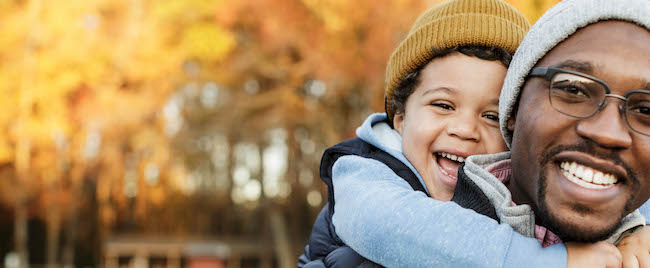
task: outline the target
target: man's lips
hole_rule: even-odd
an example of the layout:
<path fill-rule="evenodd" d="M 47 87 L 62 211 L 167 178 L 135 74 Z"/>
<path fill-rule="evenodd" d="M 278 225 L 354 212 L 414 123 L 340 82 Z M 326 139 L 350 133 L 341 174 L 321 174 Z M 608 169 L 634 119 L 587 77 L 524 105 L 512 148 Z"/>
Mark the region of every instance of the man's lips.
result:
<path fill-rule="evenodd" d="M 575 151 L 564 151 L 555 155 L 552 161 L 556 175 L 565 178 L 555 182 L 558 189 L 574 202 L 580 203 L 586 206 L 593 206 L 597 204 L 607 204 L 621 197 L 623 192 L 629 188 L 627 184 L 630 180 L 624 167 L 611 161 L 598 158 L 586 153 Z M 576 174 L 578 165 L 583 167 L 582 174 Z M 602 173 L 596 183 L 594 183 L 595 176 L 598 176 L 597 173 Z M 571 172 L 574 162 L 577 168 Z M 587 181 L 589 176 L 591 176 L 591 182 Z M 593 174 L 584 174 L 589 172 Z"/>
<path fill-rule="evenodd" d="M 630 182 L 629 181 L 628 173 L 624 167 L 611 161 L 595 157 L 589 154 L 575 151 L 568 151 L 557 154 L 554 158 L 554 162 L 565 172 L 586 182 L 598 185 L 607 185 Z"/>
<path fill-rule="evenodd" d="M 568 180 L 585 188 L 594 189 L 604 189 L 612 187 L 619 181 L 613 174 L 608 173 L 604 173 L 596 169 L 593 169 L 590 167 L 578 164 L 575 162 L 562 161 L 560 165 L 563 174 Z"/>

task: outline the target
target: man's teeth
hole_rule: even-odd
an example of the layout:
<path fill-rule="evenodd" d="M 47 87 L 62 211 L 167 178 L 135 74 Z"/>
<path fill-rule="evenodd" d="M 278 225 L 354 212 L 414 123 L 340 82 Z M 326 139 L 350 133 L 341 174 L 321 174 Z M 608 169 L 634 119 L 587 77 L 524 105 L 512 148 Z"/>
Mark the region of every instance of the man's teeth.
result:
<path fill-rule="evenodd" d="M 568 180 L 581 186 L 586 188 L 595 189 L 604 189 L 609 188 L 615 185 L 618 180 L 613 174 L 605 173 L 602 172 L 583 165 L 578 164 L 575 162 L 562 162 L 560 166 L 563 173 Z"/>
<path fill-rule="evenodd" d="M 465 161 L 465 158 L 460 156 L 455 155 L 448 153 L 443 152 L 438 154 L 443 157 L 444 157 L 453 161 L 456 161 L 462 163 Z"/>

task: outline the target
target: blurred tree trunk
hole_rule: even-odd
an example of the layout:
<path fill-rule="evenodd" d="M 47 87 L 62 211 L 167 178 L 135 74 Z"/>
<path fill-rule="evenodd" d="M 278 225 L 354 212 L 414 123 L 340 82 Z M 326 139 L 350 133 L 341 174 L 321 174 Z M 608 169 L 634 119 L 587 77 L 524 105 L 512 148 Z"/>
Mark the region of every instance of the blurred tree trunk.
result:
<path fill-rule="evenodd" d="M 57 202 L 52 202 L 46 212 L 47 228 L 47 248 L 46 263 L 48 268 L 54 268 L 59 266 L 58 264 L 57 257 L 59 250 L 59 236 L 61 228 L 61 216 L 59 208 Z M 57 191 L 53 191 L 54 195 L 58 195 Z"/>
<path fill-rule="evenodd" d="M 58 257 L 62 219 L 62 209 L 60 199 L 63 194 L 60 187 L 60 182 L 63 177 L 64 167 L 64 160 L 66 156 L 63 152 L 64 144 L 62 140 L 58 140 L 56 153 L 57 159 L 52 182 L 49 183 L 47 193 L 50 197 L 46 205 L 45 217 L 46 219 L 46 237 L 47 241 L 46 250 L 46 268 L 55 268 L 60 266 Z"/>
<path fill-rule="evenodd" d="M 28 264 L 29 257 L 27 245 L 28 238 L 27 225 L 28 217 L 27 208 L 25 200 L 21 197 L 16 204 L 15 213 L 14 232 L 14 236 L 15 250 L 19 258 L 20 262 L 20 267 L 29 267 L 29 262 Z M 19 194 L 19 196 L 24 196 L 23 194 Z"/>
<path fill-rule="evenodd" d="M 82 160 L 76 167 L 72 168 L 70 176 L 71 176 L 71 192 L 73 197 L 77 198 L 77 200 L 70 203 L 70 211 L 66 222 L 65 233 L 66 237 L 62 255 L 62 262 L 64 267 L 75 267 L 75 248 L 77 240 L 78 224 L 78 220 L 80 206 L 79 203 L 84 202 L 83 198 L 84 196 L 82 192 L 83 188 L 82 186 L 84 177 L 85 165 Z"/>
<path fill-rule="evenodd" d="M 288 198 L 289 203 L 288 208 L 283 212 L 287 213 L 282 220 L 289 218 L 291 222 L 285 223 L 292 232 L 287 234 L 287 239 L 290 241 L 296 241 L 296 236 L 302 233 L 301 229 L 303 228 L 302 209 L 305 202 L 305 191 L 299 184 L 298 178 L 299 176 L 299 171 L 302 165 L 302 155 L 300 147 L 300 143 L 295 136 L 296 131 L 296 127 L 290 125 L 287 129 L 287 147 L 288 151 L 287 164 L 287 171 L 285 175 L 285 178 L 289 184 L 293 186 L 291 189 L 291 193 Z M 298 252 L 296 248 L 291 245 L 286 245 L 291 248 L 291 252 Z M 300 243 L 303 243 L 302 236 Z M 290 258 L 295 258 L 292 254 Z M 295 259 L 291 261 L 295 262 Z M 295 235 L 291 237 L 290 235 Z"/>
<path fill-rule="evenodd" d="M 77 233 L 77 209 L 75 205 L 75 208 L 71 210 L 68 220 L 66 222 L 65 232 L 66 236 L 62 254 L 62 262 L 64 267 L 74 267 L 75 255 L 75 248 Z"/>
<path fill-rule="evenodd" d="M 257 145 L 259 149 L 258 152 L 261 162 L 259 173 L 256 177 L 258 177 L 260 181 L 261 187 L 261 192 L 258 209 L 260 211 L 261 227 L 261 232 L 259 236 L 262 243 L 268 243 L 268 241 L 273 241 L 272 237 L 269 239 L 271 235 L 269 225 L 270 227 L 269 218 L 269 212 L 271 201 L 265 194 L 264 190 L 265 176 L 265 165 L 264 152 L 267 146 L 266 142 L 263 142 L 261 137 L 258 137 Z M 265 252 L 260 255 L 260 263 L 259 268 L 272 268 L 272 258 L 271 254 Z"/>
<path fill-rule="evenodd" d="M 271 204 L 269 213 L 268 211 L 270 225 L 273 238 L 274 247 L 276 255 L 278 258 L 278 263 L 280 268 L 284 268 L 295 267 L 296 260 L 294 259 L 294 255 L 292 249 L 291 241 L 289 236 L 288 227 L 284 216 L 281 210 Z"/>
<path fill-rule="evenodd" d="M 234 181 L 233 177 L 235 166 L 236 157 L 234 148 L 237 142 L 232 132 L 227 135 L 228 151 L 228 158 L 227 165 L 226 169 L 228 173 L 227 175 L 229 179 L 226 201 L 226 208 L 221 218 L 223 225 L 223 234 L 228 235 L 233 235 L 233 215 L 234 204 L 232 200 L 232 196 Z"/>
<path fill-rule="evenodd" d="M 27 244 L 28 240 L 28 226 L 27 193 L 28 173 L 30 164 L 31 144 L 28 137 L 21 137 L 16 147 L 16 159 L 17 181 L 18 181 L 16 189 L 18 192 L 16 196 L 14 226 L 14 236 L 15 250 L 18 255 L 20 262 L 20 267 L 29 267 L 29 257 Z"/>

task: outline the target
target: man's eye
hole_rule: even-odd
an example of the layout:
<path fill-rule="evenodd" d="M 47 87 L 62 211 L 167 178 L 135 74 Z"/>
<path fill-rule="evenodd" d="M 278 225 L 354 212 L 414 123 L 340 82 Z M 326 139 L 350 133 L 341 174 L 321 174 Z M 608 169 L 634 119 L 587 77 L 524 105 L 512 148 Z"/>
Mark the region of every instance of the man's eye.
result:
<path fill-rule="evenodd" d="M 630 110 L 635 113 L 638 114 L 645 116 L 650 116 L 650 107 L 647 105 L 635 105 L 634 107 L 630 107 Z"/>
<path fill-rule="evenodd" d="M 441 103 L 432 103 L 431 105 L 447 110 L 453 110 L 453 107 L 447 104 Z"/>
<path fill-rule="evenodd" d="M 562 92 L 562 94 L 578 96 L 585 97 L 587 96 L 588 88 L 589 87 L 580 82 L 572 81 L 561 81 L 553 83 L 552 88 L 553 90 Z"/>
<path fill-rule="evenodd" d="M 584 96 L 585 95 L 583 91 L 577 87 L 573 86 L 566 86 L 564 87 L 556 87 L 557 89 L 565 91 L 567 93 L 580 96 Z"/>

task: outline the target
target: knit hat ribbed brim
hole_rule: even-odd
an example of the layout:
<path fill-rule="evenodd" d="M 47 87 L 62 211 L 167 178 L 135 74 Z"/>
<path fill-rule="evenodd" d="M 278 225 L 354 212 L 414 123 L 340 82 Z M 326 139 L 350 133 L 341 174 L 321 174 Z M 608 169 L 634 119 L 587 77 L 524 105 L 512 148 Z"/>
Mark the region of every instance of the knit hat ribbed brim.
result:
<path fill-rule="evenodd" d="M 501 92 L 499 105 L 500 125 L 503 137 L 510 148 L 513 134 L 507 129 L 507 123 L 510 118 L 518 100 L 520 92 L 526 77 L 539 60 L 557 45 L 581 28 L 600 21 L 611 20 L 619 20 L 632 22 L 650 30 L 650 1 L 646 0 L 564 0 L 546 12 L 531 28 L 513 57 Z"/>
<path fill-rule="evenodd" d="M 387 67 L 385 86 L 385 101 L 388 118 L 392 121 L 395 111 L 392 111 L 388 104 L 392 98 L 395 90 L 407 74 L 414 71 L 435 57 L 435 52 L 459 46 L 492 46 L 501 47 L 513 55 L 530 27 L 529 23 L 523 15 L 507 3 L 501 0 L 451 0 L 435 6 L 422 14 L 416 21 L 405 40 L 400 44 L 390 57 Z"/>

